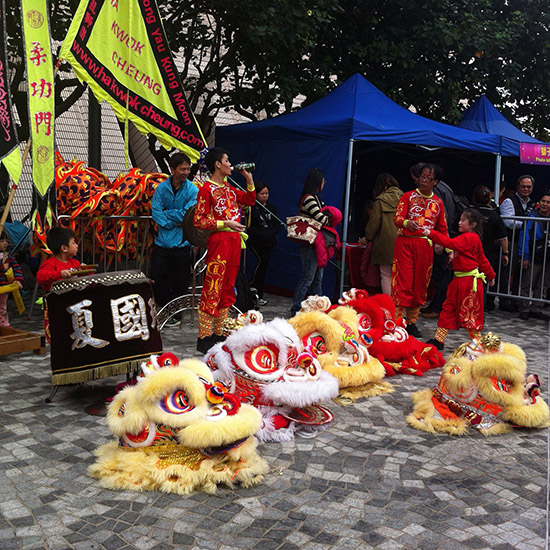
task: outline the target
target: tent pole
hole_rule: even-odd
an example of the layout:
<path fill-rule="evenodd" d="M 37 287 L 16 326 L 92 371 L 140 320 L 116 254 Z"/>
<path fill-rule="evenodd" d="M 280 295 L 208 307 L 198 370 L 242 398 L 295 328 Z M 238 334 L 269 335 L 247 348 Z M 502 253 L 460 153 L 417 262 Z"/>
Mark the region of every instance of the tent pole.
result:
<path fill-rule="evenodd" d="M 346 177 L 346 187 L 345 189 L 343 225 L 341 265 L 340 270 L 339 298 L 343 294 L 345 270 L 346 252 L 348 233 L 348 224 L 351 188 L 351 180 L 353 161 L 353 148 L 354 140 L 350 138 L 348 149 L 348 157 Z"/>
<path fill-rule="evenodd" d="M 500 191 L 501 169 L 501 154 L 497 152 L 495 160 L 495 171 L 494 194 L 494 199 L 496 204 L 499 205 Z"/>

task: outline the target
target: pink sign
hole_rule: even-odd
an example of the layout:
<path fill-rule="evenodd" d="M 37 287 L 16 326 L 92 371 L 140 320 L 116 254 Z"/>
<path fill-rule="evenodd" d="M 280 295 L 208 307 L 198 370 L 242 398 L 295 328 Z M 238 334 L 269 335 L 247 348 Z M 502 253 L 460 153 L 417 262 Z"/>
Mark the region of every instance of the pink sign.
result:
<path fill-rule="evenodd" d="M 521 143 L 520 144 L 520 162 L 523 164 L 535 164 L 550 165 L 550 144 Z"/>

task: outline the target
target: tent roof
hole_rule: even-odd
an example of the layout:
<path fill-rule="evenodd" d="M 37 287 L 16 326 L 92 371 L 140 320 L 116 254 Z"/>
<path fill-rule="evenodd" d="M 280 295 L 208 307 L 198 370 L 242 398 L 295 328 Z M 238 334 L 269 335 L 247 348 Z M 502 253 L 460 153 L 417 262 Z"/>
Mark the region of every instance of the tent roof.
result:
<path fill-rule="evenodd" d="M 287 141 L 299 141 L 319 139 L 328 140 L 347 140 L 351 139 L 408 144 L 471 150 L 483 152 L 496 153 L 502 151 L 501 138 L 448 125 L 422 117 L 402 107 L 387 97 L 361 75 L 356 74 L 318 101 L 295 112 L 263 121 L 217 128 L 217 137 L 226 142 L 238 140 Z"/>
<path fill-rule="evenodd" d="M 473 104 L 464 111 L 459 127 L 470 130 L 506 137 L 515 142 L 517 147 L 518 142 L 539 143 L 543 143 L 518 129 L 501 114 L 487 98 L 484 94 Z M 519 153 L 510 153 L 514 155 Z"/>

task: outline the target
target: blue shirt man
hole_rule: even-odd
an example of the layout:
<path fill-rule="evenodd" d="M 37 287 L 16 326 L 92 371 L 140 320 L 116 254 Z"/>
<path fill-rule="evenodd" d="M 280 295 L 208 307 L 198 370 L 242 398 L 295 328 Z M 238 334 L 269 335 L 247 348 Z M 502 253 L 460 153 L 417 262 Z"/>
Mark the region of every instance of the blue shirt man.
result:
<path fill-rule="evenodd" d="M 191 163 L 189 158 L 185 154 L 178 152 L 171 156 L 169 160 L 169 165 L 172 175 L 166 180 L 158 185 L 155 191 L 152 202 L 152 216 L 158 227 L 158 231 L 151 259 L 150 275 L 154 282 L 153 289 L 157 306 L 162 307 L 173 299 L 188 293 L 191 274 L 192 254 L 192 245 L 184 240 L 182 225 L 184 216 L 188 209 L 196 205 L 197 187 L 187 179 L 190 173 Z"/>

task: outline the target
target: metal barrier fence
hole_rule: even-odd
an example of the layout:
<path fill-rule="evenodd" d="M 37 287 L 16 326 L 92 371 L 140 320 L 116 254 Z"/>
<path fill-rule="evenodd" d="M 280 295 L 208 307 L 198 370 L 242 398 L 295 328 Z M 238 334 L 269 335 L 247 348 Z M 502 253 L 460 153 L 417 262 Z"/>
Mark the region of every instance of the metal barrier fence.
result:
<path fill-rule="evenodd" d="M 152 216 L 113 216 L 92 218 L 88 217 L 80 217 L 72 218 L 63 215 L 58 217 L 58 225 L 68 227 L 74 230 L 79 247 L 78 259 L 81 263 L 92 264 L 98 264 L 98 271 L 116 271 L 134 269 L 138 269 L 148 274 L 150 262 L 150 257 L 154 239 Z"/>
<path fill-rule="evenodd" d="M 518 216 L 508 217 L 502 216 L 502 220 L 511 220 L 522 223 L 512 228 L 508 243 L 509 257 L 509 266 L 502 266 L 502 252 L 499 259 L 497 273 L 495 286 L 488 289 L 488 294 L 511 300 L 515 300 L 523 302 L 528 301 L 550 304 L 544 279 L 550 280 L 550 243 L 548 228 L 550 218 Z"/>
<path fill-rule="evenodd" d="M 80 217 L 58 216 L 58 225 L 71 228 L 75 233 L 79 248 L 77 259 L 84 264 L 97 264 L 97 272 L 117 271 L 138 269 L 149 276 L 151 252 L 154 244 L 153 220 L 151 216 L 113 216 L 92 218 L 88 217 Z M 162 328 L 171 317 L 179 313 L 190 312 L 190 325 L 194 326 L 195 312 L 198 306 L 206 269 L 205 258 L 206 252 L 194 246 L 193 255 L 193 267 L 191 284 L 188 295 L 177 298 L 159 310 L 159 324 Z M 38 288 L 35 286 L 32 304 L 34 304 Z"/>

